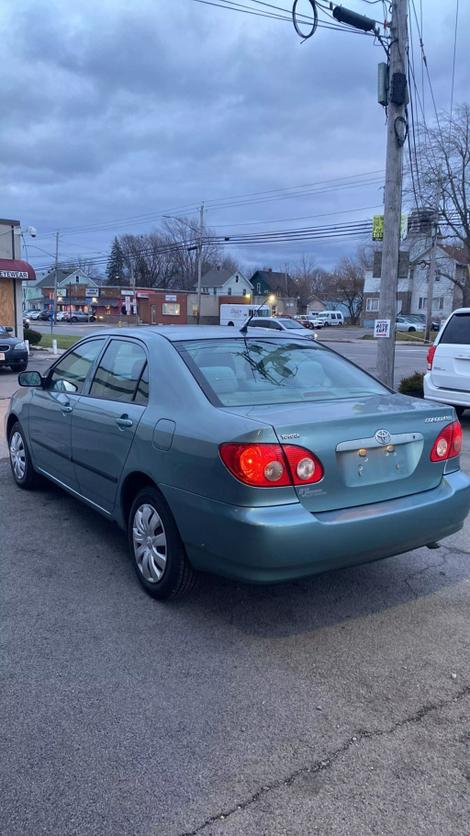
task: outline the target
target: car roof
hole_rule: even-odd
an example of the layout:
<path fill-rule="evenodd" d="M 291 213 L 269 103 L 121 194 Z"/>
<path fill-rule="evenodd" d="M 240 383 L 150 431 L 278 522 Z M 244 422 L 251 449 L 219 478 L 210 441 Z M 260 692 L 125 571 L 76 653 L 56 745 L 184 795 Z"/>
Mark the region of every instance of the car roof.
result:
<path fill-rule="evenodd" d="M 142 326 L 130 328 L 101 329 L 89 335 L 90 337 L 109 336 L 121 337 L 126 336 L 137 337 L 145 340 L 163 337 L 172 342 L 191 340 L 205 340 L 225 338 L 235 338 L 240 336 L 253 338 L 257 336 L 271 339 L 275 337 L 281 339 L 289 336 L 289 332 L 267 332 L 266 328 L 251 327 L 247 334 L 241 334 L 240 329 L 233 326 L 201 325 L 174 325 L 172 326 Z M 302 329 L 308 339 L 313 341 L 307 329 Z"/>

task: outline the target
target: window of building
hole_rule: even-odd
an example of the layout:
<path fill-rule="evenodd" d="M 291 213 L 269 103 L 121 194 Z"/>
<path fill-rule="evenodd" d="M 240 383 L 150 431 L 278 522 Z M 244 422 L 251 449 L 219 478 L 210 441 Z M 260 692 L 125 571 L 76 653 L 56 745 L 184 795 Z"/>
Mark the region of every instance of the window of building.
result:
<path fill-rule="evenodd" d="M 366 302 L 366 311 L 371 312 L 380 310 L 379 309 L 379 299 L 377 298 L 368 298 Z"/>
<path fill-rule="evenodd" d="M 167 302 L 162 304 L 162 315 L 173 316 L 180 316 L 180 303 L 169 303 Z"/>
<path fill-rule="evenodd" d="M 245 296 L 246 296 L 247 292 L 246 288 L 244 288 L 242 292 L 242 295 Z"/>
<path fill-rule="evenodd" d="M 444 304 L 444 297 L 434 297 L 433 300 L 432 307 L 433 305 L 433 310 L 443 310 Z"/>
<path fill-rule="evenodd" d="M 418 304 L 418 308 L 419 310 L 423 310 L 426 308 L 427 302 L 427 297 L 419 297 Z"/>
<path fill-rule="evenodd" d="M 235 279 L 236 283 L 238 283 L 239 279 L 238 274 Z"/>
<path fill-rule="evenodd" d="M 256 286 L 257 288 L 257 295 L 261 295 L 261 284 L 259 281 Z"/>
<path fill-rule="evenodd" d="M 227 293 L 230 297 L 232 294 L 232 289 L 230 286 L 227 291 Z"/>

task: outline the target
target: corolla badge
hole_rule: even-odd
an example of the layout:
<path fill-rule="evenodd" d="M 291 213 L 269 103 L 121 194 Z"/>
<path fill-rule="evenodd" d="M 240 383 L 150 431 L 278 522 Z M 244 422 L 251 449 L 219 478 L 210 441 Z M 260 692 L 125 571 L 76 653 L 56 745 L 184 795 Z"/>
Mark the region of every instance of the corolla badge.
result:
<path fill-rule="evenodd" d="M 378 443 L 382 445 L 386 445 L 390 444 L 391 440 L 391 433 L 384 429 L 379 429 L 375 434 L 375 439 Z"/>

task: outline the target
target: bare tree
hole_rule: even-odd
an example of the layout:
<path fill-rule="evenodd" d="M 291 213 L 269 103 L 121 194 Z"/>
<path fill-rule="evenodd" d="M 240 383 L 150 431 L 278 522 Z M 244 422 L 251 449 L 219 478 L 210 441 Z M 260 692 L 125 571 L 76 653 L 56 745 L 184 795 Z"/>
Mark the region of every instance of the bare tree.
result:
<path fill-rule="evenodd" d="M 364 298 L 364 264 L 360 256 L 358 255 L 353 258 L 345 256 L 339 261 L 330 277 L 330 298 L 334 301 L 342 304 L 346 306 L 351 324 L 355 325 L 359 323 L 362 311 Z"/>
<path fill-rule="evenodd" d="M 293 283 L 297 297 L 300 311 L 307 311 L 308 305 L 316 298 L 320 300 L 324 297 L 328 284 L 329 277 L 327 271 L 314 265 L 314 264 L 308 257 L 304 256 L 301 262 L 293 267 L 289 272 Z"/>
<path fill-rule="evenodd" d="M 446 114 L 440 116 L 438 125 L 433 128 L 422 128 L 422 141 L 418 148 L 417 157 L 419 178 L 418 199 L 422 204 L 422 208 L 436 209 L 436 197 L 440 204 L 440 217 L 449 242 L 461 247 L 464 262 L 470 264 L 470 104 L 464 104 L 455 109 L 453 116 Z M 446 276 L 461 289 L 464 306 L 470 306 L 470 275 L 469 270 Z"/>

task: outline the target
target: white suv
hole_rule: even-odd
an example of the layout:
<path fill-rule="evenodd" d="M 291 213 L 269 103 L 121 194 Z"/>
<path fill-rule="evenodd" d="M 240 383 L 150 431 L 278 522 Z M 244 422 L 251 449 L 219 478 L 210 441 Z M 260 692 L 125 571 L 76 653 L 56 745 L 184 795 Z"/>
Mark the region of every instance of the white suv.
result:
<path fill-rule="evenodd" d="M 470 308 L 461 308 L 452 313 L 437 336 L 435 342 L 429 349 L 427 358 L 429 371 L 424 378 L 424 394 L 425 398 L 453 405 L 460 416 L 466 409 L 470 409 Z"/>

